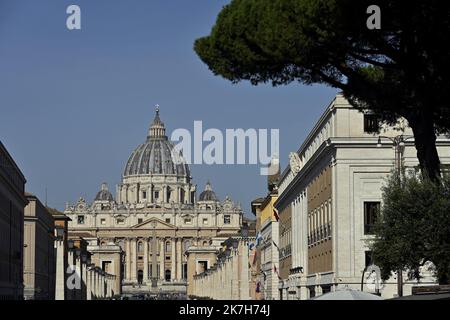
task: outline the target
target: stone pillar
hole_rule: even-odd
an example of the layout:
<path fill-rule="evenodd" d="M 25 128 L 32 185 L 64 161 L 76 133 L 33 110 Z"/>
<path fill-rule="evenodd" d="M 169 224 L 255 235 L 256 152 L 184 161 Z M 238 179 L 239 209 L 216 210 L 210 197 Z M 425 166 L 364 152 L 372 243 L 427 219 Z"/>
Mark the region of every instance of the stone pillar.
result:
<path fill-rule="evenodd" d="M 172 238 L 171 253 L 171 277 L 172 283 L 174 280 L 175 282 L 177 278 L 176 275 L 176 253 L 176 246 L 178 242 L 178 239 L 176 238 Z"/>
<path fill-rule="evenodd" d="M 83 275 L 81 261 L 81 257 L 79 256 L 75 256 L 75 272 L 78 278 L 79 278 L 80 284 L 81 287 L 79 289 L 77 288 L 73 290 L 75 294 L 75 299 L 77 300 L 81 300 L 83 299 L 82 294 L 83 280 L 84 282 Z"/>
<path fill-rule="evenodd" d="M 96 278 L 95 269 L 91 269 L 90 271 L 91 283 L 91 299 L 94 300 L 96 299 Z"/>
<path fill-rule="evenodd" d="M 177 240 L 176 255 L 177 255 L 176 266 L 176 279 L 181 280 L 182 278 L 182 260 L 183 256 L 182 251 L 182 238 L 180 238 L 178 242 Z"/>
<path fill-rule="evenodd" d="M 82 298 L 83 300 L 87 300 L 87 291 L 88 281 L 87 277 L 88 277 L 87 265 L 84 263 L 81 264 L 82 270 L 82 288 L 81 292 Z"/>
<path fill-rule="evenodd" d="M 250 299 L 249 294 L 249 266 L 248 268 L 249 262 L 248 256 L 249 254 L 249 250 L 248 246 L 245 242 L 241 241 L 239 247 L 240 273 L 239 271 L 240 277 L 240 295 L 239 299 L 242 300 L 248 300 Z"/>
<path fill-rule="evenodd" d="M 132 251 L 131 260 L 131 279 L 133 282 L 137 282 L 137 242 L 136 238 L 133 238 L 131 242 L 131 253 Z"/>
<path fill-rule="evenodd" d="M 64 250 L 64 241 L 60 240 L 56 240 L 58 241 L 55 241 L 56 253 L 56 267 L 55 290 L 55 300 L 65 300 L 65 275 Z"/>
<path fill-rule="evenodd" d="M 88 270 L 87 268 L 87 275 L 86 292 L 86 300 L 92 300 L 92 275 L 91 270 Z"/>
<path fill-rule="evenodd" d="M 237 253 L 235 252 L 231 254 L 232 258 L 232 262 L 231 260 L 232 266 L 232 281 L 231 286 L 232 284 L 231 299 L 234 300 L 238 300 L 239 298 L 239 269 Z"/>
<path fill-rule="evenodd" d="M 93 299 L 98 299 L 98 284 L 97 273 L 96 269 L 93 269 L 92 272 L 92 286 L 93 290 L 92 295 L 93 295 Z"/>
<path fill-rule="evenodd" d="M 166 203 L 168 202 L 167 195 L 167 187 L 165 184 L 163 187 L 163 202 Z"/>
<path fill-rule="evenodd" d="M 162 238 L 160 240 L 160 276 L 159 274 L 160 279 L 164 280 L 165 272 L 165 266 L 164 268 L 165 260 L 165 240 L 166 239 Z"/>
<path fill-rule="evenodd" d="M 155 237 L 152 237 L 152 255 L 151 274 L 151 278 L 156 278 L 158 277 L 157 272 L 157 251 L 158 253 L 157 245 L 157 241 Z"/>
<path fill-rule="evenodd" d="M 128 237 L 126 240 L 126 274 L 125 276 L 127 281 L 130 281 L 131 279 L 131 245 L 130 240 Z"/>
<path fill-rule="evenodd" d="M 148 276 L 148 258 L 149 254 L 148 245 L 148 238 L 144 239 L 144 266 L 143 273 L 144 271 L 143 279 L 143 283 L 148 282 L 149 277 Z"/>
<path fill-rule="evenodd" d="M 100 277 L 98 270 L 96 268 L 95 273 L 95 293 L 96 299 L 100 299 L 100 284 L 99 279 L 100 281 L 99 277 Z"/>

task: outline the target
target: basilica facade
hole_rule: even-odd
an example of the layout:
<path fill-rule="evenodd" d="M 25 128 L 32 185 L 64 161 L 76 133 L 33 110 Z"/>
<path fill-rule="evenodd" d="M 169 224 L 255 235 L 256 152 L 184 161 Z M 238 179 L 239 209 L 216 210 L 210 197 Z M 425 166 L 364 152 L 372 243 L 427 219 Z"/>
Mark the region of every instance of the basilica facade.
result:
<path fill-rule="evenodd" d="M 164 123 L 162 122 L 157 108 L 155 117 L 150 127 L 145 141 L 136 148 L 126 163 L 121 180 L 116 189 L 116 197 L 108 190 L 108 186 L 104 183 L 92 203 L 88 203 L 81 197 L 76 204 L 67 204 L 64 212 L 71 220 L 69 224 L 69 233 L 86 239 L 91 247 L 101 248 L 115 245 L 121 248 L 120 268 L 113 265 L 115 261 L 100 261 L 100 265 L 108 272 L 120 269 L 122 292 L 149 291 L 162 291 L 181 292 L 185 289 L 189 273 L 194 274 L 199 270 L 188 270 L 186 251 L 189 247 L 210 248 L 230 236 L 238 234 L 242 224 L 243 214 L 240 206 L 227 197 L 222 201 L 217 197 L 209 182 L 198 196 L 190 174 L 190 168 L 176 152 L 173 145 L 166 135 Z"/>

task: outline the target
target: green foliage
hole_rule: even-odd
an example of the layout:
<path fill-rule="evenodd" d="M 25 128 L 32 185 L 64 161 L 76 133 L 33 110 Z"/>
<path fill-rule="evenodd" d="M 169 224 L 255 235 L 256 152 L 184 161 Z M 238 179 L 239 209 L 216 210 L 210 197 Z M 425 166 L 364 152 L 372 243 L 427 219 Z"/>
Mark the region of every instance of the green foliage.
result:
<path fill-rule="evenodd" d="M 362 0 L 232 0 L 220 13 L 210 35 L 196 40 L 194 49 L 214 74 L 219 75 L 235 83 L 246 79 L 255 85 L 269 82 L 275 85 L 283 85 L 296 81 L 306 84 L 320 83 L 339 88 L 354 106 L 362 110 L 372 109 L 385 122 L 392 124 L 400 117 L 406 118 L 413 129 L 416 140 L 419 162 L 432 178 L 439 176 L 439 160 L 435 145 L 435 131 L 448 131 L 450 127 L 450 111 L 448 102 L 450 98 L 450 51 L 447 45 L 450 32 L 450 2 L 438 0 L 414 0 L 407 3 L 393 0 L 370 1 Z M 366 24 L 368 16 L 366 12 L 368 5 L 377 4 L 381 9 L 381 30 L 369 30 Z"/>
<path fill-rule="evenodd" d="M 371 244 L 374 262 L 382 269 L 382 278 L 387 279 L 391 273 L 399 269 L 411 271 L 411 276 L 416 279 L 420 278 L 419 269 L 425 262 L 432 261 L 436 268 L 435 273 L 440 283 L 448 283 L 450 276 L 450 177 L 446 176 L 438 183 L 433 183 L 428 179 L 424 179 L 413 176 L 407 177 L 403 174 L 393 174 L 383 189 L 383 204 L 380 218 L 375 228 L 375 239 Z"/>

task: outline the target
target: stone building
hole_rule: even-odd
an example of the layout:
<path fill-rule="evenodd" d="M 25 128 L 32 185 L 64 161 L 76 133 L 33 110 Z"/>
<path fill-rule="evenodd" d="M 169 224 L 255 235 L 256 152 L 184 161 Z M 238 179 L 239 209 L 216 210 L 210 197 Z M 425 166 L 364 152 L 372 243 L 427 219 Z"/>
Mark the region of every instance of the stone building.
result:
<path fill-rule="evenodd" d="M 292 233 L 291 214 L 290 207 L 288 207 L 283 210 L 279 211 L 279 255 L 279 296 L 280 300 L 293 300 L 292 294 L 289 290 L 289 277 L 292 267 Z"/>
<path fill-rule="evenodd" d="M 107 185 L 103 184 L 92 204 L 88 204 L 84 199 L 80 198 L 76 204 L 67 204 L 64 213 L 73 221 L 69 221 L 69 232 L 74 235 L 81 234 L 92 245 L 104 246 L 112 243 L 118 245 L 124 253 L 119 275 L 122 280 L 122 289 L 124 293 L 158 291 L 185 292 L 189 272 L 185 252 L 191 245 L 200 246 L 209 246 L 215 237 L 238 233 L 242 223 L 242 209 L 227 197 L 223 201 L 219 200 L 209 182 L 197 200 L 196 187 L 193 183 L 189 168 L 166 135 L 164 125 L 157 110 L 145 141 L 134 150 L 126 163 L 121 180 L 116 189 L 116 197 L 109 191 Z"/>
<path fill-rule="evenodd" d="M 54 241 L 55 263 L 55 300 L 65 300 L 69 296 L 68 289 L 66 285 L 68 264 L 68 222 L 70 219 L 61 212 L 55 209 L 47 207 L 47 210 L 52 214 L 54 221 Z"/>
<path fill-rule="evenodd" d="M 2 143 L 0 141 L 0 300 L 23 299 L 23 249 L 24 207 L 28 204 L 24 194 L 26 179 Z"/>
<path fill-rule="evenodd" d="M 56 265 L 54 243 L 55 240 L 54 233 L 55 224 L 53 216 L 39 200 L 36 196 L 26 193 L 26 197 L 28 202 L 24 212 L 24 298 L 27 300 L 53 300 L 55 296 L 55 269 Z"/>
<path fill-rule="evenodd" d="M 291 153 L 289 166 L 282 173 L 279 184 L 279 196 L 275 206 L 279 211 L 291 215 L 292 242 L 291 256 L 292 262 L 287 289 L 292 298 L 304 300 L 346 286 L 360 290 L 362 281 L 364 291 L 375 292 L 378 288 L 383 298 L 390 298 L 396 295 L 397 289 L 396 274 L 376 289 L 374 280 L 363 273 L 366 267 L 372 264 L 370 251 L 368 245 L 372 236 L 372 227 L 381 204 L 382 196 L 382 186 L 393 169 L 394 159 L 393 143 L 388 138 L 382 138 L 372 133 L 380 128 L 382 136 L 393 137 L 403 134 L 407 137 L 413 134 L 404 121 L 400 121 L 398 127 L 381 126 L 373 114 L 361 112 L 353 108 L 340 93 L 327 108 L 297 152 Z M 403 165 L 407 172 L 413 174 L 418 171 L 418 162 L 412 137 L 403 142 Z M 450 139 L 440 136 L 437 140 L 437 147 L 442 164 L 450 164 Z M 417 281 L 404 280 L 404 294 L 410 294 L 413 286 L 417 285 Z M 434 283 L 433 279 L 425 278 L 421 284 Z"/>
<path fill-rule="evenodd" d="M 189 296 L 197 298 L 207 298 L 217 300 L 256 300 L 255 290 L 256 274 L 252 272 L 255 249 L 256 237 L 243 237 L 235 236 L 229 238 L 222 243 L 222 248 L 217 252 L 209 256 L 205 256 L 203 252 L 190 248 L 188 251 L 188 261 L 193 264 L 200 266 L 199 262 L 208 259 L 214 259 L 214 264 L 198 273 L 194 275 L 189 287 Z"/>

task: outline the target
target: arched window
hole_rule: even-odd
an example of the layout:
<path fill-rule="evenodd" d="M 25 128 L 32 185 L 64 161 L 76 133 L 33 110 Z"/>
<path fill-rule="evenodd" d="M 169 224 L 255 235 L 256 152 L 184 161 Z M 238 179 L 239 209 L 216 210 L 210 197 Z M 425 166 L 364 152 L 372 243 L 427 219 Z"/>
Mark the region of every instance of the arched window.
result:
<path fill-rule="evenodd" d="M 208 244 L 208 241 L 203 241 L 203 246 L 208 246 L 209 242 Z"/>
<path fill-rule="evenodd" d="M 171 250 L 171 242 L 169 241 L 167 241 L 165 245 L 165 250 L 166 252 L 170 252 Z"/>

